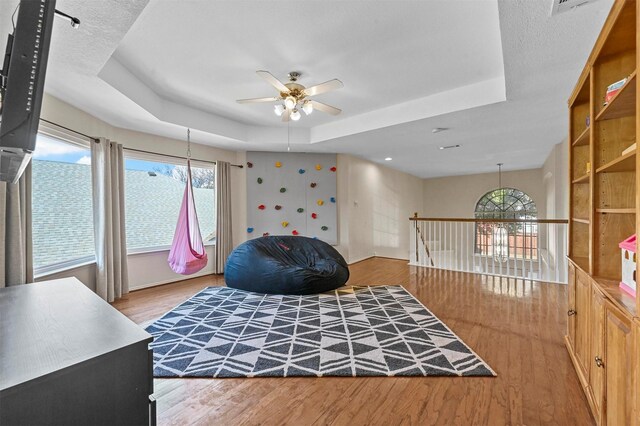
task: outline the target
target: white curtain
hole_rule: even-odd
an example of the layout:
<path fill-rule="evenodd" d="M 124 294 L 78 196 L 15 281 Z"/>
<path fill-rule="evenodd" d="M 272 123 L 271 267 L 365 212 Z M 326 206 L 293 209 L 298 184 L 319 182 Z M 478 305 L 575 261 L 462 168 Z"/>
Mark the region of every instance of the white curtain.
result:
<path fill-rule="evenodd" d="M 25 170 L 22 176 L 16 184 L 0 182 L 0 242 L 0 288 L 8 286 L 23 284 L 33 282 L 32 216 L 32 168 L 30 163 Z"/>
<path fill-rule="evenodd" d="M 232 227 L 231 194 L 231 167 L 230 163 L 222 161 L 216 161 L 216 177 L 215 181 L 216 185 L 216 250 L 215 273 L 220 274 L 224 272 L 226 261 L 233 248 Z"/>
<path fill-rule="evenodd" d="M 127 253 L 126 249 L 124 191 L 124 164 L 123 145 L 102 138 L 91 143 L 91 161 L 92 173 L 94 230 L 96 261 L 96 293 L 105 300 L 111 302 L 129 292 Z"/>

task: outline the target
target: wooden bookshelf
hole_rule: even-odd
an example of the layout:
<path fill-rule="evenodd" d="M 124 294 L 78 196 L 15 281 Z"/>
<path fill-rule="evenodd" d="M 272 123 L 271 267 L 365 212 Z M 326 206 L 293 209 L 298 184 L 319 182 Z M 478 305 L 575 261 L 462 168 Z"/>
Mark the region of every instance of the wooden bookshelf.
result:
<path fill-rule="evenodd" d="M 623 154 L 640 137 L 640 86 L 637 82 L 637 70 L 640 66 L 640 0 L 616 0 L 569 100 L 569 214 L 572 219 L 569 224 L 568 321 L 566 344 L 593 413 L 595 423 L 600 425 L 625 424 L 640 426 L 640 385 L 630 386 L 626 376 L 635 369 L 629 360 L 640 360 L 640 343 L 632 348 L 628 343 L 632 324 L 640 322 L 640 291 L 634 298 L 621 288 L 623 254 L 618 244 L 640 230 L 640 172 L 640 158 L 636 150 Z M 627 81 L 610 101 L 604 105 L 607 87 L 626 77 Z M 604 361 L 605 370 L 593 362 L 596 357 Z"/>

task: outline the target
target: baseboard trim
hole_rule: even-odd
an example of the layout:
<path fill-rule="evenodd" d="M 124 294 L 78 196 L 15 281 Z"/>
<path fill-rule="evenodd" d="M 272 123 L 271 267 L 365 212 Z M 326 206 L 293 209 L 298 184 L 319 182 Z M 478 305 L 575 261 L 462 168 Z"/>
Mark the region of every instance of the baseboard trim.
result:
<path fill-rule="evenodd" d="M 141 290 L 148 288 L 154 287 L 171 284 L 188 280 L 207 276 L 211 275 L 215 275 L 215 273 L 207 271 L 207 272 L 195 274 L 183 279 L 170 279 L 157 282 L 151 283 L 130 287 L 130 292 Z"/>
<path fill-rule="evenodd" d="M 354 265 L 354 264 L 362 262 L 366 260 L 374 258 L 375 256 L 372 255 L 370 256 L 363 257 L 353 261 L 349 262 L 348 261 L 348 265 Z"/>

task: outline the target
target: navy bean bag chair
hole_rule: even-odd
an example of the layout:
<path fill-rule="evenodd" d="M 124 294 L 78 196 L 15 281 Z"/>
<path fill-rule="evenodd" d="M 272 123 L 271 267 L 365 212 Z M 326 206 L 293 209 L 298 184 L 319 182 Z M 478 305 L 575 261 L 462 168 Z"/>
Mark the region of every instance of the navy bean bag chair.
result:
<path fill-rule="evenodd" d="M 319 293 L 332 290 L 344 285 L 350 276 L 346 261 L 332 246 L 320 240 L 298 236 L 268 236 L 247 241 L 233 250 L 226 263 L 224 274 L 225 281 L 228 287 L 254 292 L 270 294 L 302 295 Z"/>

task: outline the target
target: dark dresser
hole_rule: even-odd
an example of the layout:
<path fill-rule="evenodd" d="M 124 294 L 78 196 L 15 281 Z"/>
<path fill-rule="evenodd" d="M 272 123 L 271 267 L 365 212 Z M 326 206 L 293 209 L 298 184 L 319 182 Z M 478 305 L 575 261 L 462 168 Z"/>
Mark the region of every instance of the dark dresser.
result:
<path fill-rule="evenodd" d="M 152 396 L 153 390 L 152 355 L 147 345 L 153 340 L 150 335 L 96 295 L 74 277 L 0 289 L 0 425 L 155 425 L 155 401 Z"/>

